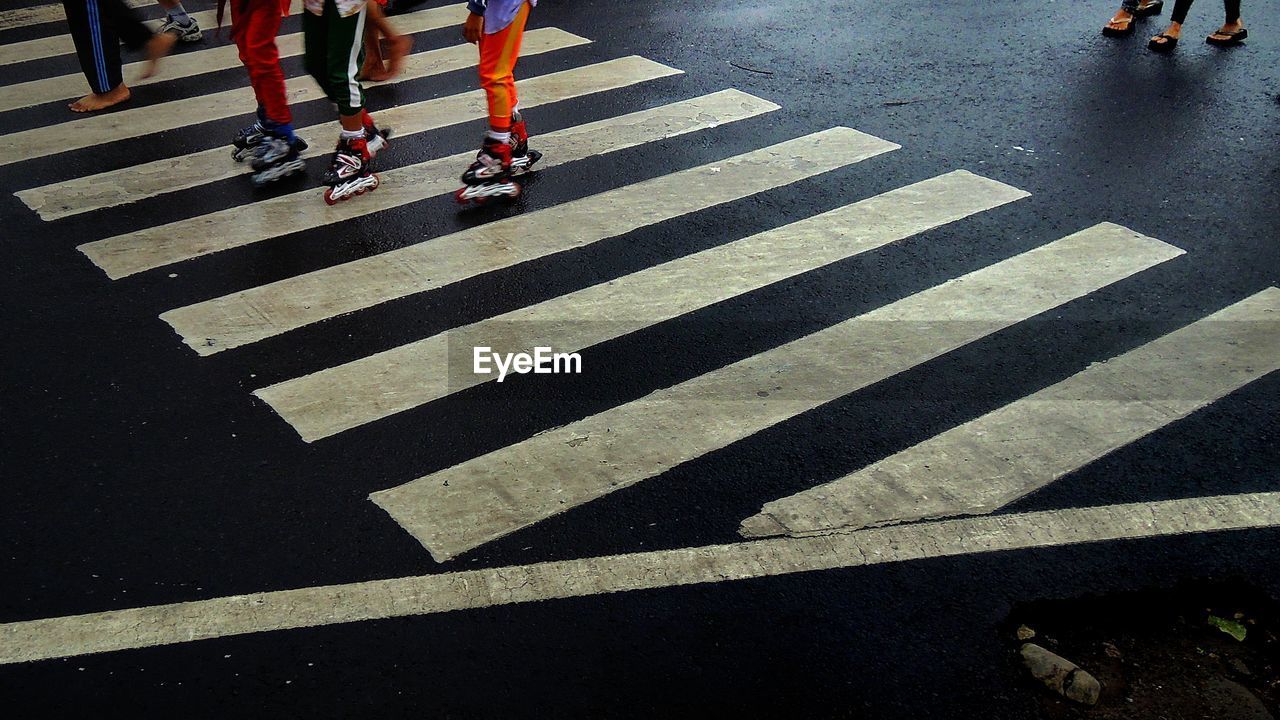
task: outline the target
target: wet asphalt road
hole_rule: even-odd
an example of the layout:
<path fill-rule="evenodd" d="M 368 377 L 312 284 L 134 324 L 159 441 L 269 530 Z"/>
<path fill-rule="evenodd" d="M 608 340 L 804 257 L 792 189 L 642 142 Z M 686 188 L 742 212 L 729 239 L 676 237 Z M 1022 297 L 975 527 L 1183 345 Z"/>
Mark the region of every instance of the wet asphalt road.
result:
<path fill-rule="evenodd" d="M 111 282 L 74 248 L 84 241 L 225 208 L 255 198 L 242 178 L 46 224 L 4 192 L 0 302 L 5 330 L 0 448 L 0 623 L 249 592 L 735 541 L 739 522 L 768 501 L 850 472 L 1280 282 L 1280 104 L 1280 7 L 1246 2 L 1249 45 L 1221 52 L 1198 41 L 1219 21 L 1216 3 L 1200 0 L 1174 57 L 1147 53 L 1144 38 L 1161 25 L 1148 20 L 1136 38 L 1114 42 L 1099 35 L 1109 2 L 711 2 L 703 3 L 542 0 L 530 25 L 563 28 L 595 42 L 521 62 L 529 76 L 637 53 L 687 74 L 529 112 L 535 135 L 732 86 L 778 103 L 783 110 L 727 127 L 543 171 L 517 206 L 461 216 L 444 197 Z M 110 716 L 128 711 L 165 716 L 651 716 L 685 709 L 848 717 L 1034 717 L 1035 694 L 1012 666 L 999 624 L 1016 602 L 1239 576 L 1280 595 L 1280 529 L 933 560 L 308 629 L 0 668 L 0 695 L 15 717 Z M 1105 220 L 1185 248 L 1186 255 L 669 472 L 439 565 L 366 496 L 743 358 Z M 248 391 L 555 296 L 961 167 L 1032 192 L 1031 197 L 586 351 L 584 376 L 489 384 L 309 446 Z M 556 259 L 539 260 L 205 359 L 194 356 L 156 315 L 174 307 L 425 240 L 512 212 L 535 210 L 837 125 L 846 125 L 901 144 L 902 150 L 728 205 L 651 226 Z M 1012 512 L 1280 489 L 1280 375 L 1273 374 L 1005 509 Z M 0 167 L 0 187 L 16 190 L 203 148 L 245 123 L 237 118 Z M 417 135 L 393 146 L 386 168 L 467 150 L 479 129 L 470 124 Z M 464 70 L 370 91 L 372 108 L 466 91 L 473 73 Z M 242 85 L 237 68 L 136 90 L 136 107 Z M 75 71 L 73 57 L 8 66 L 4 84 Z M 64 111 L 52 104 L 0 114 L 0 134 L 44 123 Z M 43 25 L 0 32 L 0 44 L 62 32 Z M 418 49 L 455 43 L 452 29 L 418 34 Z M 303 124 L 324 120 L 328 106 L 318 101 L 297 108 Z"/>

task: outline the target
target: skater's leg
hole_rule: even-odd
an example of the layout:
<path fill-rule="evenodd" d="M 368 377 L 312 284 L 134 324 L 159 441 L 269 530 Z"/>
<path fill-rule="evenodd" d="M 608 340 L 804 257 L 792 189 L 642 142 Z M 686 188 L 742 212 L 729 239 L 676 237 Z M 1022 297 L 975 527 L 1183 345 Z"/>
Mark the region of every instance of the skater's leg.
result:
<path fill-rule="evenodd" d="M 364 90 L 356 76 L 363 59 L 363 37 L 366 13 L 364 9 L 348 17 L 340 17 L 333 0 L 327 0 L 322 17 L 307 12 L 304 17 L 305 63 L 308 72 L 323 90 L 330 101 L 337 105 L 345 123 L 353 122 L 362 126 Z"/>
<path fill-rule="evenodd" d="M 334 0 L 327 0 L 325 11 L 328 18 L 328 80 L 331 100 L 338 105 L 344 129 L 355 130 L 363 128 L 364 91 L 361 82 L 356 76 L 364 58 L 364 34 L 368 7 L 348 17 L 339 17 Z"/>
<path fill-rule="evenodd" d="M 512 114 L 518 100 L 515 87 L 514 70 L 519 55 L 523 33 L 529 10 L 529 3 L 523 3 L 512 22 L 500 31 L 490 34 L 484 34 L 480 39 L 480 61 L 479 68 L 480 82 L 486 93 L 489 116 L 489 138 L 505 140 L 509 138 Z"/>
<path fill-rule="evenodd" d="M 91 89 L 90 94 L 70 104 L 69 108 L 76 112 L 90 112 L 104 109 L 128 100 L 131 94 L 123 82 L 119 47 L 120 39 L 108 24 L 104 22 L 102 8 L 98 0 L 64 0 L 64 7 L 80 64 Z"/>
<path fill-rule="evenodd" d="M 339 14 L 333 0 L 327 0 L 324 8 L 323 29 L 327 51 L 320 83 L 330 100 L 338 106 L 341 131 L 338 146 L 324 181 L 331 187 L 325 194 L 325 201 L 331 204 L 376 188 L 379 180 L 371 171 L 371 147 L 367 137 L 366 122 L 372 122 L 365 111 L 363 88 L 356 76 L 363 60 L 367 6 L 345 18 Z"/>
<path fill-rule="evenodd" d="M 290 126 L 292 119 L 287 100 L 284 74 L 280 65 L 276 38 L 282 19 L 278 9 L 273 3 L 250 3 L 237 13 L 233 3 L 233 34 L 240 53 L 240 59 L 247 69 L 261 112 L 271 124 L 279 126 Z M 288 134 L 292 135 L 291 126 Z"/>

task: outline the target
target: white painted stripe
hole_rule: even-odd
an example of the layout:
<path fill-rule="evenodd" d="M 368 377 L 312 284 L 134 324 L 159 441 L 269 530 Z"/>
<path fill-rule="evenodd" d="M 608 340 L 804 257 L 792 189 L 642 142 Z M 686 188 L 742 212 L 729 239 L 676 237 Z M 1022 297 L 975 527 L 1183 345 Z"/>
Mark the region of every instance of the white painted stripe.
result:
<path fill-rule="evenodd" d="M 148 106 L 134 108 L 36 128 L 0 136 L 0 165 L 8 164 L 239 115 L 252 114 L 256 101 L 251 86 Z M 421 77 L 473 67 L 478 59 L 475 47 L 465 44 L 411 55 L 404 73 L 390 82 L 402 82 Z M 525 38 L 529 54 L 581 45 L 590 41 L 554 28 L 546 28 L 528 32 Z M 289 104 L 295 104 L 325 98 L 323 91 L 312 80 L 296 78 L 287 93 Z"/>
<path fill-rule="evenodd" d="M 32 6 L 0 11 L 0 30 L 7 30 L 39 24 L 54 22 L 61 22 L 66 20 L 65 12 L 61 4 Z M 127 4 L 136 8 L 156 4 L 156 0 L 126 0 Z"/>
<path fill-rule="evenodd" d="M 74 53 L 75 49 L 73 41 L 69 33 L 3 45 L 0 45 L 0 65 L 17 63 Z M 216 10 L 189 13 L 204 29 L 216 28 Z M 289 14 L 298 14 L 303 6 L 301 0 L 294 0 Z M 162 23 L 163 19 L 147 20 L 148 25 L 155 31 Z"/>
<path fill-rule="evenodd" d="M 475 346 L 487 346 L 499 353 L 532 352 L 535 346 L 553 347 L 557 352 L 575 352 L 791 277 L 1027 196 L 1021 190 L 963 171 L 956 171 L 682 258 L 531 306 L 257 391 L 306 441 L 313 441 L 437 399 L 493 378 L 472 373 L 464 351 Z"/>
<path fill-rule="evenodd" d="M 197 51 L 175 54 L 163 60 L 158 75 L 144 79 L 138 76 L 147 63 L 139 62 L 125 65 L 123 69 L 126 83 L 132 88 L 154 83 L 191 77 L 241 66 L 236 45 L 230 44 Z M 81 73 L 54 76 L 0 87 L 0 112 L 78 97 L 86 92 L 86 81 Z M 417 33 L 461 24 L 467 14 L 465 5 L 452 5 L 444 7 L 395 16 L 393 20 L 398 30 L 405 34 Z M 277 45 L 281 58 L 299 56 L 303 51 L 302 33 L 292 33 L 277 37 Z"/>
<path fill-rule="evenodd" d="M 0 624 L 0 665 L 184 643 L 254 633 L 323 626 L 662 588 L 679 587 L 927 559 L 1275 527 L 1280 525 L 1280 493 L 1254 493 L 971 518 L 805 538 L 784 538 L 637 553 L 230 596 L 207 600 Z"/>
<path fill-rule="evenodd" d="M 1056 384 L 842 478 L 764 505 L 761 513 L 741 523 L 744 537 L 812 534 L 948 516 L 988 514 L 1280 368 L 1280 290 L 1271 288 L 1173 333 L 1106 362 L 1095 365 Z"/>
<path fill-rule="evenodd" d="M 354 201 L 326 207 L 320 187 L 147 230 L 79 246 L 82 252 L 114 279 L 192 258 L 409 204 L 456 190 L 458 170 L 474 159 L 474 151 L 379 173 L 384 178 L 379 190 Z M 778 109 L 778 105 L 729 89 L 698 98 L 538 136 L 536 146 L 546 154 L 538 166 L 542 169 L 740 120 Z M 217 352 L 211 339 L 206 352 Z"/>
<path fill-rule="evenodd" d="M 631 402 L 371 496 L 441 561 L 527 526 L 632 485 L 894 375 L 1178 255 L 1182 250 L 1114 225 L 1105 223 L 924 291 L 781 346 Z"/>
<path fill-rule="evenodd" d="M 47 221 L 133 202 L 230 178 L 247 172 L 245 167 L 232 161 L 227 147 L 223 146 L 174 158 L 170 158 L 22 191 L 14 194 Z M 632 56 L 521 80 L 518 84 L 524 109 L 599 92 L 603 92 L 667 76 L 681 74 L 679 70 L 636 56 Z M 487 114 L 483 90 L 403 105 L 376 112 L 378 123 L 395 129 L 395 137 L 399 138 L 479 118 Z M 298 129 L 298 134 L 311 145 L 303 156 L 310 157 L 332 152 L 332 122 Z M 446 174 L 457 175 L 457 168 L 452 166 Z M 467 162 L 474 153 L 467 153 Z"/>
<path fill-rule="evenodd" d="M 514 216 L 399 249 L 167 312 L 162 315 L 194 349 L 207 353 L 249 343 L 299 327 L 552 254 L 571 250 L 645 226 L 795 182 L 892 149 L 896 145 L 846 128 L 837 128 L 539 211 Z M 634 136 L 634 126 L 610 124 L 618 139 Z M 596 144 L 613 139 L 590 137 Z"/>

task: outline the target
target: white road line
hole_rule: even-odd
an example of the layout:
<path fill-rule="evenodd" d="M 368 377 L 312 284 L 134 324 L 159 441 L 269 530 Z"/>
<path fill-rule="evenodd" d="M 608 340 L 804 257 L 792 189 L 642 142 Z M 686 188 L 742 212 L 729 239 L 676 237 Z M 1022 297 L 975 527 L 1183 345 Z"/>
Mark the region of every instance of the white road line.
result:
<path fill-rule="evenodd" d="M 132 63 L 124 67 L 124 76 L 129 87 L 134 88 L 144 85 L 194 76 L 241 66 L 237 46 L 224 45 L 204 50 L 177 54 L 165 59 L 158 74 L 151 78 L 143 79 L 138 76 L 146 63 Z M 87 85 L 83 74 L 76 73 L 24 82 L 0 87 L 0 112 L 7 111 L 80 96 L 87 92 Z M 396 16 L 391 19 L 401 33 L 408 34 L 427 31 L 461 24 L 467 15 L 465 5 L 452 5 Z M 277 37 L 277 44 L 282 58 L 301 55 L 303 51 L 302 33 L 292 33 Z"/>
<path fill-rule="evenodd" d="M 34 128 L 0 136 L 0 165 L 12 163 L 240 115 L 251 115 L 256 103 L 252 88 L 247 86 L 230 90 Z M 478 59 L 474 46 L 464 44 L 414 54 L 408 59 L 404 73 L 390 82 L 400 82 L 475 66 Z M 584 44 L 590 41 L 555 28 L 544 28 L 526 33 L 522 54 L 532 54 Z M 325 95 L 310 78 L 294 78 L 287 95 L 291 104 L 323 99 Z"/>
<path fill-rule="evenodd" d="M 812 534 L 950 516 L 989 513 L 1280 368 L 1280 291 L 1273 287 L 1177 331 L 1106 362 L 1095 365 L 1056 384 L 842 478 L 764 505 L 761 513 L 743 521 L 741 533 L 747 537 Z"/>
<path fill-rule="evenodd" d="M 894 149 L 897 145 L 845 128 L 837 128 L 535 212 L 518 215 L 420 243 L 164 313 L 161 317 L 171 324 L 191 347 L 206 354 L 270 337 L 289 330 L 556 253 L 568 251 L 651 224 L 783 186 Z M 633 128 L 615 123 L 608 127 L 620 137 L 635 140 Z M 616 139 L 599 136 L 590 139 L 613 144 Z"/>
<path fill-rule="evenodd" d="M 0 65 L 17 63 L 74 53 L 75 49 L 71 36 L 67 34 L 63 34 L 3 45 L 0 45 Z M 216 27 L 216 10 L 189 13 L 207 32 Z M 301 0 L 295 0 L 290 9 L 290 14 L 298 14 L 302 6 Z M 147 20 L 148 25 L 155 31 L 162 23 L 162 19 Z"/>
<path fill-rule="evenodd" d="M 323 188 L 316 188 L 80 246 L 80 250 L 113 279 L 197 257 L 406 205 L 457 190 L 458 169 L 474 159 L 474 150 L 380 173 L 383 182 L 377 191 L 356 200 L 327 207 L 322 200 Z M 702 97 L 541 135 L 536 139 L 536 147 L 545 152 L 542 169 L 752 117 L 779 109 L 775 104 L 738 91 L 726 90 Z M 205 353 L 221 350 L 212 339 L 197 344 L 207 346 Z"/>
<path fill-rule="evenodd" d="M 208 150 L 161 160 L 17 192 L 16 196 L 47 221 L 137 201 L 244 174 L 247 168 L 232 161 L 228 147 L 222 146 Z M 522 109 L 619 88 L 682 72 L 637 56 L 631 56 L 526 79 L 518 82 Z M 379 123 L 395 129 L 393 143 L 406 136 L 478 118 L 485 113 L 484 96 L 481 90 L 379 110 L 376 114 Z M 332 152 L 334 126 L 331 122 L 299 129 L 297 133 L 311 145 L 304 155 L 310 157 Z"/>
<path fill-rule="evenodd" d="M 0 624 L 0 665 L 192 642 L 241 635 L 635 591 L 687 586 L 937 558 L 1275 527 L 1280 525 L 1280 493 L 1255 493 L 980 517 L 866 530 L 809 538 L 781 538 L 671 550 L 656 551 L 240 595 L 198 601 Z"/>
<path fill-rule="evenodd" d="M 813 217 L 655 266 L 626 276 L 329 369 L 268 387 L 255 392 L 310 442 L 434 400 L 484 382 L 493 377 L 471 373 L 466 349 L 487 345 L 499 353 L 532 352 L 535 346 L 549 346 L 560 352 L 574 352 L 733 297 L 1027 196 L 1020 190 L 961 170 L 860 201 Z"/>
<path fill-rule="evenodd" d="M 1182 254 L 1182 250 L 1114 225 L 1105 223 L 924 291 L 781 346 L 609 410 L 371 496 L 440 561 L 649 478 L 998 331 Z"/>
<path fill-rule="evenodd" d="M 5 30 L 45 23 L 65 21 L 66 17 L 62 4 L 48 4 L 0 11 L 0 30 Z M 127 4 L 136 8 L 156 4 L 156 0 L 126 0 Z"/>

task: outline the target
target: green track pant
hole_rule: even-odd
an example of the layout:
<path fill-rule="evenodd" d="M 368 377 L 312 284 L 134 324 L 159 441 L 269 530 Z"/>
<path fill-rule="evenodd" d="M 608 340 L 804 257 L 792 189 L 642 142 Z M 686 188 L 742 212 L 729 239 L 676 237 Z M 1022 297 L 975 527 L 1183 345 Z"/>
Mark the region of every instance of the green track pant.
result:
<path fill-rule="evenodd" d="M 363 63 L 364 55 L 363 37 L 367 7 L 348 17 L 339 16 L 334 0 L 326 0 L 323 15 L 318 16 L 306 11 L 302 13 L 305 48 L 305 68 L 337 107 L 342 115 L 359 114 L 364 107 L 364 90 L 356 77 Z"/>

